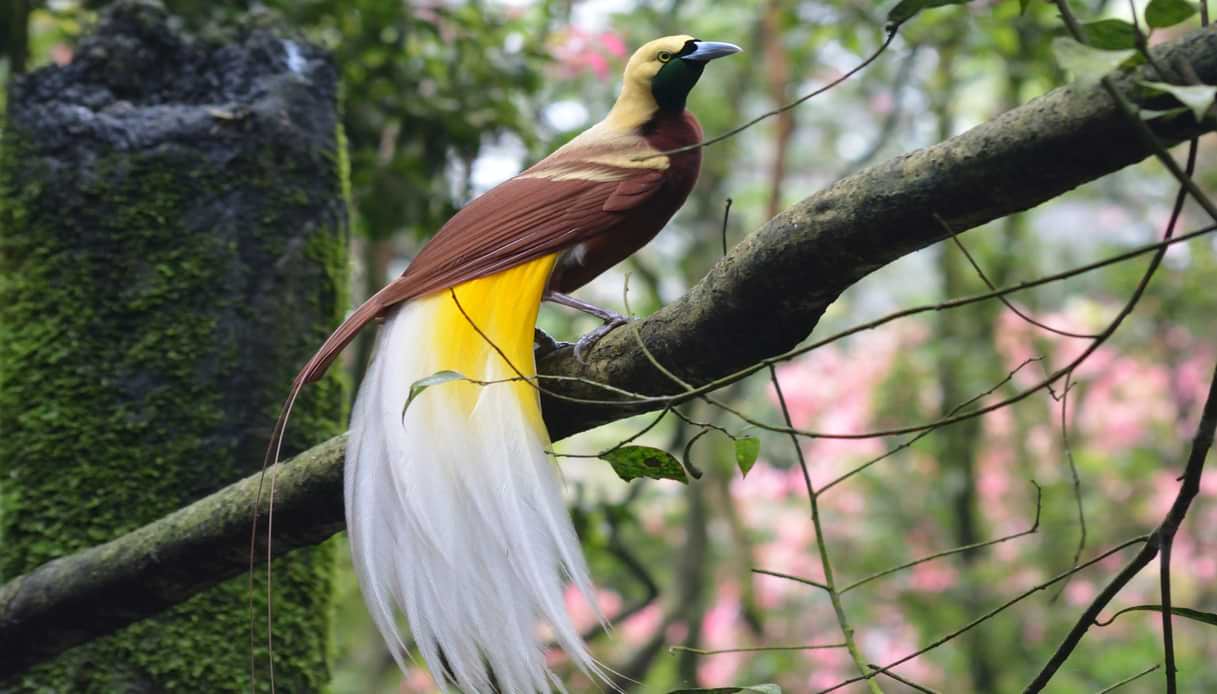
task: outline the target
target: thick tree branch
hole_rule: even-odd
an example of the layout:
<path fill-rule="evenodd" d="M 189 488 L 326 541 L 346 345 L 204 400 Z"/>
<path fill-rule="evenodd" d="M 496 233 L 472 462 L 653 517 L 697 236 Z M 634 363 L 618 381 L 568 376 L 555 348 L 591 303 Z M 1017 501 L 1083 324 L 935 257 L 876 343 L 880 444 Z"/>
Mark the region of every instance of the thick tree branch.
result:
<path fill-rule="evenodd" d="M 1147 157 L 1150 153 L 1106 93 L 1096 87 L 1060 89 L 940 144 L 867 169 L 793 206 L 736 246 L 688 295 L 637 325 L 653 357 L 692 384 L 704 384 L 791 348 L 810 333 L 826 307 L 845 289 L 880 266 L 946 238 L 939 216 L 953 229 L 965 230 L 1036 205 Z M 0 587 L 0 680 L 76 645 L 141 619 L 247 569 L 250 512 L 258 479 L 249 478 L 118 540 L 49 563 Z M 321 541 L 342 528 L 341 462 L 344 439 L 339 437 L 279 466 L 274 548 L 277 554 Z M 566 349 L 547 355 L 540 363 L 542 374 L 581 378 L 640 393 L 671 394 L 679 392 L 638 347 L 632 330 L 618 330 L 601 340 L 584 366 Z M 613 406 L 579 404 L 545 396 L 546 419 L 555 440 L 661 404 Z M 1189 62 L 1202 82 L 1217 83 L 1217 30 L 1209 28 L 1155 48 L 1155 55 L 1166 63 Z M 1212 130 L 1214 123 L 1197 124 L 1188 117 L 1154 120 L 1155 134 L 1169 145 Z M 576 380 L 544 380 L 544 387 L 564 396 L 603 400 L 611 394 Z M 1129 94 L 1138 74 L 1116 77 L 1115 84 Z M 1165 96 L 1144 105 L 1159 108 L 1169 103 Z"/>

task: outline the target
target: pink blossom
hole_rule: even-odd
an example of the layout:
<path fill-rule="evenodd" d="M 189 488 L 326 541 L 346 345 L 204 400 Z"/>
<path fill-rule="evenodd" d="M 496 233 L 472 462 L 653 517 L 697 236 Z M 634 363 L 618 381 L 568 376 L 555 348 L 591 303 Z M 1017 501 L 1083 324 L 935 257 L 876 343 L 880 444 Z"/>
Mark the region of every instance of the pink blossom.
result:
<path fill-rule="evenodd" d="M 1008 447 L 989 446 L 984 449 L 979 458 L 979 467 L 977 485 L 979 493 L 987 506 L 1004 502 L 1011 490 L 1012 478 L 1010 471 L 1014 463 L 1013 451 Z"/>
<path fill-rule="evenodd" d="M 1160 470 L 1154 474 L 1152 481 L 1152 488 L 1149 506 L 1153 518 L 1158 519 L 1164 517 L 1173 504 L 1179 490 L 1181 483 L 1175 479 L 1175 473 L 1165 470 Z"/>
<path fill-rule="evenodd" d="M 746 478 L 737 477 L 732 480 L 732 494 L 746 510 L 754 502 L 765 502 L 778 500 L 790 493 L 785 472 L 774 467 L 762 458 L 758 460 Z"/>
<path fill-rule="evenodd" d="M 1200 495 L 1204 496 L 1217 498 L 1217 472 L 1206 470 L 1206 474 L 1201 477 L 1199 488 Z"/>
<path fill-rule="evenodd" d="M 577 630 L 583 631 L 599 623 L 599 619 L 595 610 L 588 603 L 579 590 L 573 586 L 568 586 L 564 594 L 564 598 L 567 610 Z M 622 599 L 618 593 L 608 590 L 598 589 L 595 596 L 601 614 L 608 619 L 622 609 Z"/>
<path fill-rule="evenodd" d="M 63 66 L 71 63 L 74 57 L 74 51 L 72 47 L 66 44 L 58 43 L 51 48 L 50 55 L 51 59 L 56 65 Z"/>
<path fill-rule="evenodd" d="M 436 691 L 438 688 L 434 680 L 426 669 L 421 667 L 415 667 L 410 669 L 409 673 L 400 683 L 399 691 L 403 694 L 425 694 Z"/>
<path fill-rule="evenodd" d="M 683 622 L 675 622 L 668 627 L 665 633 L 665 638 L 668 643 L 674 644 L 683 642 L 686 638 L 688 634 L 688 626 Z"/>
<path fill-rule="evenodd" d="M 617 63 L 626 56 L 627 50 L 621 37 L 611 32 L 594 34 L 577 27 L 570 27 L 559 39 L 552 52 L 562 77 L 569 78 L 588 72 L 601 81 L 614 75 Z"/>
<path fill-rule="evenodd" d="M 923 593 L 938 593 L 953 587 L 958 582 L 958 575 L 956 570 L 949 562 L 941 561 L 930 561 L 912 567 L 911 574 L 911 585 L 917 591 Z"/>
<path fill-rule="evenodd" d="M 630 643 L 640 643 L 651 636 L 661 624 L 664 616 L 662 607 L 654 602 L 638 612 L 620 626 L 620 633 L 623 640 Z"/>
<path fill-rule="evenodd" d="M 746 655 L 742 653 L 724 653 L 702 658 L 698 666 L 698 677 L 700 681 L 711 686 L 731 684 L 737 672 L 746 662 Z"/>
<path fill-rule="evenodd" d="M 870 99 L 869 110 L 872 114 L 881 115 L 890 113 L 894 104 L 894 99 L 889 91 L 881 91 L 875 95 Z"/>
<path fill-rule="evenodd" d="M 1070 605 L 1079 606 L 1089 605 L 1098 591 L 1092 582 L 1088 580 L 1074 577 L 1067 586 L 1064 592 L 1064 596 Z"/>
<path fill-rule="evenodd" d="M 1210 555 L 1206 555 L 1198 557 L 1190 563 L 1187 569 L 1188 574 L 1197 581 L 1210 583 L 1217 578 L 1217 558 Z"/>
<path fill-rule="evenodd" d="M 618 58 L 623 58 L 627 55 L 628 51 L 627 47 L 623 39 L 620 35 L 610 31 L 604 31 L 599 37 L 602 46 L 612 55 Z"/>

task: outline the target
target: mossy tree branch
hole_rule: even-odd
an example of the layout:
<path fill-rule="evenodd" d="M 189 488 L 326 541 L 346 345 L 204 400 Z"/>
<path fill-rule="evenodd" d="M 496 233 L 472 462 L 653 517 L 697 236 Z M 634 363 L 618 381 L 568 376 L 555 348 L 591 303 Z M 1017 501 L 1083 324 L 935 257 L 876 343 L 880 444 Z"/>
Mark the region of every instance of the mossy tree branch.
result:
<path fill-rule="evenodd" d="M 694 385 L 707 383 L 791 348 L 811 332 L 826 307 L 848 287 L 884 264 L 940 241 L 947 235 L 938 215 L 954 230 L 969 229 L 1049 200 L 1073 188 L 1148 157 L 1150 153 L 1106 93 L 1097 87 L 1060 89 L 935 146 L 866 169 L 794 205 L 735 247 L 684 297 L 637 325 L 654 358 Z M 55 560 L 0 588 L 0 679 L 83 642 L 150 615 L 247 568 L 250 513 L 257 477 L 241 482 L 113 542 Z M 341 464 L 344 439 L 340 436 L 278 467 L 274 550 L 277 555 L 320 541 L 342 528 Z M 539 364 L 543 374 L 584 379 L 640 393 L 671 394 L 680 392 L 638 347 L 633 330 L 618 330 L 600 341 L 584 366 L 566 348 L 545 356 Z M 545 396 L 545 418 L 555 440 L 642 411 L 659 408 L 660 404 L 584 405 Z M 1188 62 L 1202 82 L 1217 83 L 1217 29 L 1201 30 L 1155 48 L 1156 58 L 1169 64 Z M 1156 136 L 1169 145 L 1213 130 L 1214 122 L 1197 123 L 1187 116 L 1153 121 Z M 545 380 L 545 387 L 563 396 L 604 400 L 606 391 L 576 380 Z M 1114 84 L 1131 95 L 1139 72 L 1117 76 Z M 1164 98 L 1143 102 L 1148 108 L 1162 108 Z"/>

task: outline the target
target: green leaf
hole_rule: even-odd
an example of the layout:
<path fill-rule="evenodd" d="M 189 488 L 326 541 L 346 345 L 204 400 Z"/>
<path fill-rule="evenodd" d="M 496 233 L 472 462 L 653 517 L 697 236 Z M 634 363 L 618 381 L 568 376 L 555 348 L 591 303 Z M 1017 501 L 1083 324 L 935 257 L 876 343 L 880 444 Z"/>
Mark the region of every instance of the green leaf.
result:
<path fill-rule="evenodd" d="M 1203 120 L 1205 114 L 1217 98 L 1217 86 L 1209 85 L 1182 86 L 1157 82 L 1142 81 L 1141 83 L 1153 89 L 1170 94 L 1192 111 L 1197 121 Z"/>
<path fill-rule="evenodd" d="M 673 689 L 669 694 L 781 694 L 781 687 L 775 684 L 753 684 L 746 687 L 712 687 L 709 689 Z"/>
<path fill-rule="evenodd" d="M 688 480 L 684 468 L 675 457 L 663 450 L 646 446 L 625 446 L 601 453 L 600 458 L 610 463 L 616 473 L 622 479 L 627 482 L 639 478 L 676 480 L 687 484 Z"/>
<path fill-rule="evenodd" d="M 1031 0 L 1019 0 L 1019 15 L 1021 16 L 1025 15 L 1026 12 L 1030 5 Z"/>
<path fill-rule="evenodd" d="M 1202 611 L 1189 608 L 1171 606 L 1171 613 L 1175 616 L 1186 618 L 1217 627 L 1217 614 Z M 1114 614 L 1111 618 L 1101 625 L 1105 626 L 1111 624 L 1117 618 L 1124 613 L 1136 611 L 1150 611 L 1162 613 L 1162 605 L 1147 604 L 1134 606 L 1122 609 Z"/>
<path fill-rule="evenodd" d="M 972 0 L 902 0 L 889 11 L 887 18 L 887 27 L 889 31 L 894 30 L 907 21 L 925 9 L 950 5 L 960 5 L 968 3 Z"/>
<path fill-rule="evenodd" d="M 406 412 L 413 400 L 429 387 L 457 380 L 467 380 L 465 376 L 459 372 L 448 370 L 443 370 L 418 380 L 411 384 L 409 391 L 408 397 L 402 409 L 402 417 L 404 418 Z"/>
<path fill-rule="evenodd" d="M 1198 12 L 1197 8 L 1187 0 L 1151 0 L 1144 12 L 1146 23 L 1152 28 L 1165 28 L 1182 22 L 1190 18 Z"/>
<path fill-rule="evenodd" d="M 1068 37 L 1058 37 L 1052 40 L 1052 48 L 1058 63 L 1078 81 L 1084 84 L 1096 82 L 1104 75 L 1120 66 L 1123 62 L 1136 54 L 1136 50 L 1101 50 L 1086 46 Z"/>
<path fill-rule="evenodd" d="M 737 464 L 741 472 L 742 476 L 746 476 L 755 463 L 759 455 L 760 447 L 760 443 L 758 438 L 753 436 L 748 436 L 735 439 L 735 456 Z"/>
<path fill-rule="evenodd" d="M 1191 111 L 1185 107 L 1176 107 L 1176 108 L 1161 110 L 1139 108 L 1138 113 L 1142 120 L 1148 121 L 1153 120 L 1158 118 L 1171 117 L 1187 114 Z"/>
<path fill-rule="evenodd" d="M 1081 25 L 1090 47 L 1105 50 L 1112 50 L 1131 49 L 1136 47 L 1136 31 L 1134 26 L 1128 22 L 1116 19 L 1107 19 Z"/>

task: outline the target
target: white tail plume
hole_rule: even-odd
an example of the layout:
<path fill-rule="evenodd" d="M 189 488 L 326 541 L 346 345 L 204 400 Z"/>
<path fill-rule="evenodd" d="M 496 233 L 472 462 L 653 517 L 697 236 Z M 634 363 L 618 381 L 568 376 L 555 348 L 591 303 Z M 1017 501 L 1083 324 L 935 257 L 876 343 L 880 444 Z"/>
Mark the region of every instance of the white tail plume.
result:
<path fill-rule="evenodd" d="M 450 294 L 443 292 L 409 302 L 389 317 L 384 324 L 352 415 L 345 474 L 345 503 L 351 551 L 367 606 L 398 664 L 405 670 L 405 643 L 397 623 L 398 609 L 405 613 L 415 643 L 436 680 L 456 686 L 468 694 L 548 692 L 564 687 L 546 667 L 537 625 L 547 622 L 556 641 L 582 670 L 602 676 L 565 611 L 562 585 L 568 579 L 595 605 L 581 550 L 562 499 L 535 391 L 521 382 L 480 386 L 455 381 L 427 388 L 402 412 L 412 383 L 446 368 L 473 378 L 495 380 L 517 375 L 479 335 L 480 349 L 454 332 L 452 313 L 458 310 Z M 537 307 L 526 309 L 518 288 L 480 306 L 462 305 L 498 345 L 493 326 L 506 321 L 528 321 L 524 332 L 503 335 L 527 334 L 526 363 L 514 366 L 532 374 L 531 335 Z M 496 307 L 505 317 L 488 316 Z"/>

